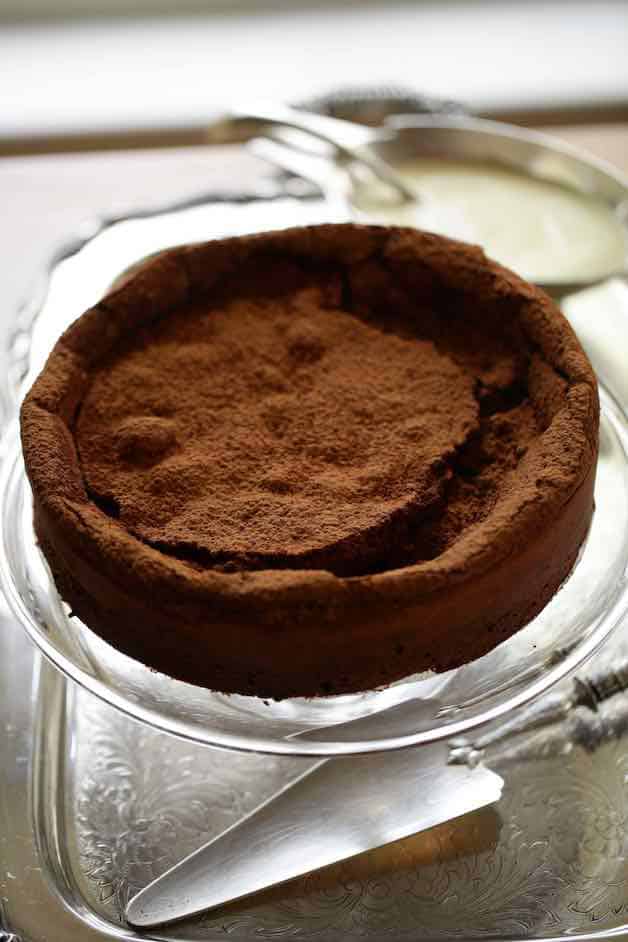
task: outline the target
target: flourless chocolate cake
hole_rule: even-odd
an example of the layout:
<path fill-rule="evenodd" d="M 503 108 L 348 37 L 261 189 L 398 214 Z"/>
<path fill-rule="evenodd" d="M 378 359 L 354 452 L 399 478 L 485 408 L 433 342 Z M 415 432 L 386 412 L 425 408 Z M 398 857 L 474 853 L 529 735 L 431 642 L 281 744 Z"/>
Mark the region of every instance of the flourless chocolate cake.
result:
<path fill-rule="evenodd" d="M 524 625 L 543 608 L 570 572 L 591 521 L 598 440 L 598 398 L 593 370 L 568 324 L 549 297 L 490 260 L 476 247 L 413 230 L 331 224 L 171 249 L 150 261 L 72 325 L 59 341 L 22 407 L 22 437 L 27 470 L 34 491 L 36 532 L 62 597 L 88 626 L 125 653 L 177 678 L 222 691 L 278 697 L 318 695 L 367 689 L 428 668 L 441 671 L 479 657 Z"/>

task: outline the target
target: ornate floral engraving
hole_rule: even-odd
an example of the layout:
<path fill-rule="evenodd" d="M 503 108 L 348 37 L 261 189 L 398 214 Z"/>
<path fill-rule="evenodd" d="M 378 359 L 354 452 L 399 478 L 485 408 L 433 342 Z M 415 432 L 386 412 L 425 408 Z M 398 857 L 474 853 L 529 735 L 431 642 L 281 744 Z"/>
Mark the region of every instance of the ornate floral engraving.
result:
<path fill-rule="evenodd" d="M 128 720 L 82 694 L 75 715 L 75 736 L 81 744 L 74 769 L 77 837 L 81 868 L 95 891 L 99 905 L 109 903 L 119 917 L 129 897 L 183 857 L 247 813 L 267 795 L 272 794 L 285 779 L 286 760 L 234 755 L 228 757 L 227 774 L 223 774 L 226 754 L 208 749 L 194 749 L 170 736 L 159 734 Z"/>
<path fill-rule="evenodd" d="M 445 938 L 494 935 L 524 937 L 616 927 L 628 910 L 628 756 L 622 743 L 606 743 L 593 756 L 576 749 L 568 760 L 539 760 L 502 770 L 508 783 L 501 803 L 400 842 L 365 854 L 163 931 L 163 936 L 175 939 L 272 939 L 284 937 L 321 938 Z M 118 923 L 127 899 L 133 893 L 213 835 L 235 821 L 297 773 L 294 760 L 222 753 L 196 748 L 140 726 L 80 693 L 71 720 L 75 733 L 74 799 L 77 881 L 89 906 Z"/>

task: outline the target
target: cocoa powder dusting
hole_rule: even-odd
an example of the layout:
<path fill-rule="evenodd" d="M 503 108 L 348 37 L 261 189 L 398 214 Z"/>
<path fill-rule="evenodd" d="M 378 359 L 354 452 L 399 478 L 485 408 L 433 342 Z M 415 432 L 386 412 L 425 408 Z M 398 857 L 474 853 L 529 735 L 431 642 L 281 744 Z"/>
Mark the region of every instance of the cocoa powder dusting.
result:
<path fill-rule="evenodd" d="M 441 294 L 437 306 L 394 271 L 394 262 L 375 259 L 346 268 L 269 259 L 266 266 L 246 265 L 206 302 L 198 301 L 137 332 L 98 366 L 78 416 L 75 433 L 84 481 L 91 498 L 139 539 L 197 567 L 229 570 L 321 568 L 346 577 L 378 572 L 438 556 L 465 531 L 486 517 L 500 493 L 508 490 L 510 475 L 564 399 L 564 383 L 526 341 L 514 316 L 511 323 L 493 303 L 481 309 L 462 294 Z"/>

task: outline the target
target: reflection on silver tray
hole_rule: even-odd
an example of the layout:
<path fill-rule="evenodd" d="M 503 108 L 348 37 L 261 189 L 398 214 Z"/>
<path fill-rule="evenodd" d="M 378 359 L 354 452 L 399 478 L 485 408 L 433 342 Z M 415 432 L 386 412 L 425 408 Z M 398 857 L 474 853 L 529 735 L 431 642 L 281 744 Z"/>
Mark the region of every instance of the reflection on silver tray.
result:
<path fill-rule="evenodd" d="M 145 938 L 123 927 L 120 914 L 128 896 L 230 823 L 295 774 L 299 758 L 230 755 L 187 744 L 127 718 L 67 682 L 40 659 L 7 614 L 0 621 L 0 921 L 27 942 L 70 942 Z M 150 936 L 161 939 L 198 940 L 344 939 L 561 938 L 573 933 L 581 940 L 604 937 L 614 930 L 628 935 L 628 741 L 625 737 L 602 744 L 593 754 L 576 747 L 566 756 L 545 758 L 541 739 L 537 759 L 493 765 L 507 781 L 501 804 Z M 626 293 L 612 285 L 607 294 L 568 304 L 612 393 L 625 404 L 624 375 L 615 371 L 617 360 L 598 335 L 608 310 L 628 312 Z M 220 208 L 230 230 L 301 221 L 311 212 L 325 214 L 319 200 L 305 206 L 280 199 L 277 204 Z M 628 643 L 618 631 L 594 658 L 597 671 L 628 655 Z M 42 357 L 50 338 L 45 329 L 36 337 L 35 356 Z M 216 207 L 209 206 L 205 234 L 215 233 Z M 620 317 L 613 328 L 627 344 Z M 30 341 L 22 334 L 22 355 Z M 92 299 L 80 297 L 79 308 Z M 613 700 L 601 709 L 613 711 Z"/>

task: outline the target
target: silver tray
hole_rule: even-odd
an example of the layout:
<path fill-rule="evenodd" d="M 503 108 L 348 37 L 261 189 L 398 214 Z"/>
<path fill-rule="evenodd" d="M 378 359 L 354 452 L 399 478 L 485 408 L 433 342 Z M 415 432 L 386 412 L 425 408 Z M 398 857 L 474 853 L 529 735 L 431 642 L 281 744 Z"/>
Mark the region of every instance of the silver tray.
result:
<path fill-rule="evenodd" d="M 628 934 L 628 742 L 625 737 L 604 743 L 593 754 L 565 743 L 564 755 L 546 757 L 542 746 L 526 761 L 514 761 L 507 753 L 493 766 L 506 780 L 504 798 L 498 805 L 171 928 L 141 936 L 125 927 L 120 916 L 129 895 L 242 815 L 295 774 L 296 758 L 227 754 L 188 744 L 133 721 L 65 680 L 36 653 L 6 612 L 0 616 L 0 924 L 27 942 L 149 938 L 189 940 L 351 939 L 560 938 L 575 934 L 581 940 Z M 627 347 L 628 289 L 616 282 L 566 305 L 615 397 L 626 404 L 620 341 Z M 301 201 L 279 198 L 248 203 L 205 204 L 194 212 L 205 214 L 207 235 L 323 219 L 326 206 L 316 198 Z M 11 374 L 19 379 L 29 351 L 39 358 L 51 339 L 45 326 L 33 336 L 27 323 L 12 335 L 10 357 Z M 619 630 L 594 659 L 598 669 L 628 655 L 628 641 Z M 612 328 L 616 339 L 611 346 L 603 341 Z M 33 319 L 40 302 L 36 300 L 26 319 Z"/>
<path fill-rule="evenodd" d="M 2 844 L 0 884 L 6 923 L 28 942 L 138 938 L 120 923 L 127 897 L 215 833 L 232 823 L 294 773 L 295 759 L 226 754 L 187 745 L 134 723 L 76 688 L 70 688 L 52 668 L 33 657 L 7 623 L 2 624 L 2 689 L 0 701 L 8 749 L 3 761 L 0 818 Z M 194 920 L 147 937 L 185 940 L 358 939 L 501 938 L 554 937 L 576 934 L 583 939 L 625 928 L 628 899 L 628 749 L 622 740 L 601 747 L 593 756 L 578 750 L 565 758 L 538 759 L 499 770 L 507 780 L 501 804 Z"/>

